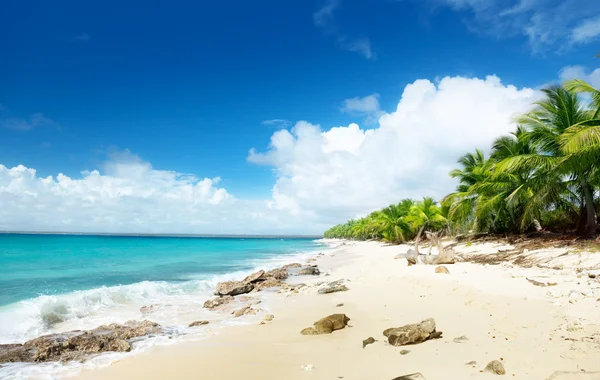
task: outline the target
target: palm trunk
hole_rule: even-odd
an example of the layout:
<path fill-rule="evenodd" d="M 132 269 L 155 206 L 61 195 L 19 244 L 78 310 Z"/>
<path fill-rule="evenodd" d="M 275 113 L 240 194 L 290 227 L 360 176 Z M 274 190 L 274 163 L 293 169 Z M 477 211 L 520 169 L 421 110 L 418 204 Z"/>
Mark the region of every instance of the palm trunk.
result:
<path fill-rule="evenodd" d="M 579 219 L 577 227 L 577 235 L 583 235 L 585 230 L 587 217 L 586 216 L 585 198 L 581 196 L 581 203 L 579 213 Z"/>
<path fill-rule="evenodd" d="M 586 230 L 586 236 L 589 237 L 595 236 L 597 229 L 597 225 L 596 214 L 594 204 L 593 194 L 590 184 L 583 185 L 583 190 L 585 198 L 586 212 L 587 221 Z"/>

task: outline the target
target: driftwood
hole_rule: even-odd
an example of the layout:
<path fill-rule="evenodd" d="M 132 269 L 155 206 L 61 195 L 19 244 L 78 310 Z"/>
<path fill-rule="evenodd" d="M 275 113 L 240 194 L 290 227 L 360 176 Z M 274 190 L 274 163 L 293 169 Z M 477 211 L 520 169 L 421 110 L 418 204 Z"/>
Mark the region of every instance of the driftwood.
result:
<path fill-rule="evenodd" d="M 439 233 L 425 232 L 431 244 L 427 254 L 419 254 L 418 247 L 418 239 L 415 243 L 415 250 L 408 250 L 406 258 L 408 262 L 409 266 L 419 264 L 432 265 L 451 264 L 455 264 L 455 255 L 453 250 L 444 248 L 439 237 Z M 438 255 L 431 255 L 431 251 L 434 244 L 438 247 Z"/>

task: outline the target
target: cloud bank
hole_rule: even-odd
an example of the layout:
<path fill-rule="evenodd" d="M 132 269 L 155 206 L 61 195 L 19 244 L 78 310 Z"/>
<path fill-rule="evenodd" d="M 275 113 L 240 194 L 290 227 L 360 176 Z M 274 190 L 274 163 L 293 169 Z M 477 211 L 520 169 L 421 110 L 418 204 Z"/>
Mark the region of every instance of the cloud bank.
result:
<path fill-rule="evenodd" d="M 381 113 L 376 128 L 364 129 L 355 123 L 326 129 L 306 121 L 297 122 L 291 130 L 283 129 L 273 133 L 269 148 L 262 153 L 252 149 L 247 157 L 250 163 L 271 166 L 276 175 L 271 198 L 260 201 L 239 199 L 219 185 L 219 180 L 153 168 L 151 164 L 128 152 L 114 155 L 99 169 L 83 172 L 76 179 L 60 174 L 50 177 L 40 177 L 33 168 L 21 166 L 10 168 L 0 165 L 0 230 L 207 233 L 321 233 L 330 225 L 365 214 L 406 197 L 434 196 L 439 198 L 454 188 L 455 184 L 448 174 L 459 156 L 477 147 L 488 148 L 494 138 L 514 130 L 511 120 L 514 114 L 527 111 L 538 95 L 536 90 L 505 85 L 495 75 L 484 78 L 445 77 L 436 83 L 426 80 L 418 80 L 406 86 L 395 110 Z M 358 97 L 355 109 L 365 111 L 376 109 L 375 104 Z"/>

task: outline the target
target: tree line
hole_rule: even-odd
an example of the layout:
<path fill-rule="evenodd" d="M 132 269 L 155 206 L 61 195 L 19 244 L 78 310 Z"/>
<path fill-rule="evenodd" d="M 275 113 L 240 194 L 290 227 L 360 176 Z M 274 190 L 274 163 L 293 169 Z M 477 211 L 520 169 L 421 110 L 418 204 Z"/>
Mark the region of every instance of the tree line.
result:
<path fill-rule="evenodd" d="M 459 167 L 449 174 L 458 181 L 456 190 L 437 202 L 432 197 L 417 201 L 406 199 L 359 219 L 355 219 L 331 228 L 324 233 L 326 238 L 378 239 L 393 243 L 400 243 L 421 237 L 424 230 L 435 231 L 446 229 L 452 233 L 476 232 L 481 233 L 521 233 L 533 230 L 546 230 L 562 232 L 573 232 L 581 236 L 592 237 L 597 234 L 600 205 L 599 193 L 600 187 L 600 91 L 584 81 L 576 79 L 560 85 L 549 86 L 542 90 L 544 97 L 534 104 L 531 111 L 515 118 L 516 130 L 509 135 L 497 138 L 493 143 L 489 155 L 478 149 L 459 158 Z"/>

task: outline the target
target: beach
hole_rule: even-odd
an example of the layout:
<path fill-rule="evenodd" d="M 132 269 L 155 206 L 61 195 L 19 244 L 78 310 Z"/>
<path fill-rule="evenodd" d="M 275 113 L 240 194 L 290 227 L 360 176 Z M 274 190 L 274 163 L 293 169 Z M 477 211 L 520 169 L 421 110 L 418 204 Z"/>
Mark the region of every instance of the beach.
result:
<path fill-rule="evenodd" d="M 520 379 L 600 379 L 600 255 L 571 248 L 544 248 L 517 252 L 505 242 L 462 243 L 453 246 L 461 262 L 445 266 L 449 273 L 437 273 L 433 265 L 410 265 L 402 255 L 412 246 L 404 245 L 387 245 L 377 242 L 345 242 L 338 247 L 308 261 L 319 266 L 322 275 L 290 277 L 287 284 L 303 283 L 307 286 L 286 286 L 284 290 L 270 289 L 249 295 L 262 301 L 251 306 L 257 314 L 240 316 L 248 323 L 232 326 L 204 325 L 206 338 L 155 347 L 137 355 L 119 360 L 104 368 L 82 372 L 77 378 L 87 380 L 114 378 L 125 379 L 242 379 L 391 379 L 418 372 L 426 379 L 492 378 L 497 375 L 483 371 L 489 362 L 496 360 L 502 363 L 508 377 Z M 442 337 L 413 345 L 397 347 L 389 344 L 382 332 L 389 328 L 416 323 L 432 317 Z M 351 320 L 345 328 L 321 335 L 303 335 L 299 332 L 322 318 L 335 313 L 344 313 Z M 318 290 L 335 281 L 344 284 L 349 290 L 320 295 Z M 501 262 L 489 264 L 467 262 L 479 255 L 503 258 Z M 375 342 L 363 348 L 363 340 L 373 337 Z M 266 315 L 273 315 L 272 321 L 261 322 Z M 226 309 L 214 313 L 229 314 L 232 310 Z"/>

